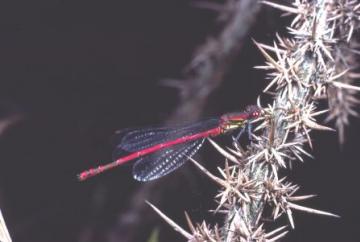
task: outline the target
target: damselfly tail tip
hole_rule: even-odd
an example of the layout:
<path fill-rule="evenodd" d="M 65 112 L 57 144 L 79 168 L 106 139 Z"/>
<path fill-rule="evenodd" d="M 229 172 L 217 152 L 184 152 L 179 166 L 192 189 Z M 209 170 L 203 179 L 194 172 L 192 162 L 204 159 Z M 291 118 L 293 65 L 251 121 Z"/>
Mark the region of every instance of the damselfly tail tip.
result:
<path fill-rule="evenodd" d="M 80 181 L 82 181 L 86 180 L 89 176 L 90 173 L 87 171 L 85 171 L 77 175 L 77 179 Z"/>
<path fill-rule="evenodd" d="M 79 181 L 83 181 L 88 179 L 89 178 L 97 175 L 104 172 L 105 171 L 110 169 L 113 168 L 118 165 L 118 162 L 114 162 L 103 166 L 99 166 L 95 168 L 87 169 L 89 170 L 84 171 L 77 175 Z"/>
<path fill-rule="evenodd" d="M 78 180 L 81 181 L 87 180 L 89 178 L 96 175 L 101 172 L 101 167 L 99 168 L 95 168 L 97 169 L 92 168 L 88 170 L 84 171 L 77 175 Z"/>

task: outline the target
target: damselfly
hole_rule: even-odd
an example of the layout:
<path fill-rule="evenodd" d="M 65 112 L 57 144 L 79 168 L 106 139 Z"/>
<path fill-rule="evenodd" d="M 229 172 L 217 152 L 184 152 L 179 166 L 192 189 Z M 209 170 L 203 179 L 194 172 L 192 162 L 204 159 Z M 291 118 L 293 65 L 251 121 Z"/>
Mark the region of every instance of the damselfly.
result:
<path fill-rule="evenodd" d="M 115 139 L 118 139 L 113 155 L 113 162 L 87 170 L 79 174 L 78 177 L 81 181 L 123 164 L 134 159 L 138 159 L 133 166 L 133 177 L 139 181 L 148 181 L 156 179 L 166 175 L 172 172 L 181 166 L 200 149 L 207 137 L 213 137 L 239 129 L 241 134 L 250 125 L 250 121 L 260 116 L 261 110 L 256 106 L 247 106 L 245 112 L 225 114 L 218 118 L 211 118 L 198 122 L 182 126 L 174 127 L 150 128 L 121 131 L 115 134 Z M 129 152 L 129 154 L 124 156 L 124 152 Z"/>

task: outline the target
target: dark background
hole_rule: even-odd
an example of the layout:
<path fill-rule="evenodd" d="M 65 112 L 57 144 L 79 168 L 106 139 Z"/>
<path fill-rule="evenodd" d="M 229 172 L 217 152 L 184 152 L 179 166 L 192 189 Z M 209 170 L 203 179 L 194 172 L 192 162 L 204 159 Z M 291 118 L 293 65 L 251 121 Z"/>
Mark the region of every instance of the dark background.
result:
<path fill-rule="evenodd" d="M 116 1 L 85 1 L 37 0 L 33 1 L 14 1 L 0 5 L 0 119 L 16 114 L 20 120 L 0 136 L 0 205 L 14 242 L 88 242 L 115 241 L 121 230 L 116 223 L 129 205 L 129 200 L 135 190 L 144 185 L 134 181 L 131 176 L 131 166 L 125 166 L 83 183 L 76 181 L 76 175 L 79 171 L 111 159 L 111 136 L 118 128 L 161 124 L 172 112 L 178 101 L 177 90 L 159 84 L 164 78 L 180 78 L 196 47 L 202 44 L 219 26 L 216 22 L 216 13 L 192 7 L 190 0 Z M 342 218 L 336 219 L 295 212 L 296 230 L 291 232 L 283 241 L 359 241 L 359 191 L 358 186 L 359 172 L 358 145 L 360 122 L 356 119 L 351 119 L 351 129 L 347 129 L 347 140 L 342 150 L 338 147 L 337 138 L 333 133 L 314 133 L 314 160 L 307 159 L 305 164 L 296 165 L 294 170 L 289 173 L 289 179 L 302 186 L 301 194 L 319 194 L 305 205 L 340 214 Z M 283 32 L 289 18 L 279 18 L 279 12 L 264 6 L 240 51 L 221 86 L 212 94 L 202 116 L 218 115 L 230 111 L 241 110 L 246 104 L 253 103 L 266 85 L 263 72 L 254 70 L 252 66 L 261 64 L 265 61 L 253 45 L 250 36 L 261 42 L 272 43 L 275 31 Z M 213 222 L 222 222 L 205 211 L 217 205 L 211 200 L 217 189 L 189 163 L 183 171 L 177 171 L 176 179 L 167 177 L 155 182 L 163 183 L 165 187 L 161 191 L 161 209 L 180 224 L 186 223 L 182 211 L 187 210 L 196 222 L 206 218 Z M 154 214 L 152 223 L 138 229 L 138 241 L 144 241 L 155 227 L 160 231 L 160 241 L 184 241 Z M 208 164 L 211 169 L 220 164 L 221 157 L 208 146 L 201 151 L 203 159 L 212 161 L 217 157 L 216 164 Z"/>

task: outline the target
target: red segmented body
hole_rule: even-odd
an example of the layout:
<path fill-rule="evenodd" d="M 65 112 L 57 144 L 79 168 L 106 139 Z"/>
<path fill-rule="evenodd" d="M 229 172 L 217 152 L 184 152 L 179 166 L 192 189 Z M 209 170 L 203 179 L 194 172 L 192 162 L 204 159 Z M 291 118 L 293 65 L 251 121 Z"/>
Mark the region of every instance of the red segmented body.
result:
<path fill-rule="evenodd" d="M 96 175 L 110 169 L 123 164 L 131 160 L 136 159 L 140 157 L 157 151 L 171 146 L 189 141 L 195 140 L 212 136 L 216 136 L 220 134 L 221 134 L 221 130 L 220 126 L 215 128 L 201 133 L 199 133 L 192 135 L 184 136 L 180 138 L 164 143 L 159 144 L 143 150 L 136 152 L 124 157 L 120 158 L 113 162 L 93 169 L 89 169 L 89 170 L 83 172 L 78 176 L 80 180 L 84 180 L 88 178 Z"/>
<path fill-rule="evenodd" d="M 217 119 L 212 119 L 186 126 L 175 129 L 145 129 L 145 131 L 133 132 L 128 135 L 119 145 L 118 149 L 127 150 L 133 152 L 128 155 L 119 158 L 115 158 L 113 162 L 96 168 L 90 169 L 79 174 L 78 178 L 82 181 L 88 178 L 123 164 L 129 161 L 136 159 L 162 151 L 162 157 L 158 159 L 152 164 L 148 160 L 145 164 L 150 163 L 143 175 L 145 176 L 138 179 L 138 174 L 134 174 L 137 180 L 145 181 L 157 178 L 167 174 L 181 166 L 184 162 L 200 148 L 202 144 L 194 143 L 200 140 L 209 137 L 217 136 L 230 130 L 244 127 L 249 120 L 256 118 L 260 116 L 260 109 L 255 106 L 249 106 L 245 111 L 240 113 L 226 114 Z M 161 169 L 168 169 L 159 172 L 159 174 L 155 173 Z M 171 163 L 171 159 L 174 159 L 173 164 Z M 171 137 L 166 137 L 168 133 Z M 176 160 L 179 164 L 175 164 Z M 144 161 L 141 165 L 144 166 Z M 160 134 L 158 136 L 156 132 Z M 189 148 L 187 150 L 187 144 Z"/>

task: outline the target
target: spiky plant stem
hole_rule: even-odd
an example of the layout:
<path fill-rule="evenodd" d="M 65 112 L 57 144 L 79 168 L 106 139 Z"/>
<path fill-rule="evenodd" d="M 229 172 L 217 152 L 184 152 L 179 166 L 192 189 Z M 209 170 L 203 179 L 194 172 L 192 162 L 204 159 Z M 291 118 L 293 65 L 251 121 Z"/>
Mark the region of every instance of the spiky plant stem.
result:
<path fill-rule="evenodd" d="M 351 72 L 354 67 L 354 62 L 351 38 L 360 20 L 360 4 L 351 0 L 318 0 L 314 1 L 294 0 L 292 7 L 266 1 L 264 3 L 296 16 L 289 28 L 291 38 L 282 38 L 278 36 L 273 46 L 255 43 L 266 59 L 266 65 L 259 68 L 272 71 L 268 74 L 271 80 L 264 92 L 272 91 L 274 102 L 263 109 L 263 116 L 257 121 L 261 121 L 257 128 L 259 135 L 253 135 L 253 142 L 245 150 L 235 142 L 235 149 L 225 150 L 211 141 L 214 145 L 234 165 L 225 164 L 225 168 L 219 169 L 221 176 L 217 177 L 193 160 L 195 165 L 221 188 L 216 197 L 219 205 L 215 212 L 225 213 L 225 224 L 219 228 L 215 227 L 211 229 L 206 223 L 196 226 L 188 219 L 192 235 L 183 235 L 190 241 L 224 241 L 228 242 L 267 241 L 275 241 L 286 234 L 283 227 L 270 232 L 265 232 L 261 219 L 265 208 L 270 207 L 274 221 L 284 213 L 288 218 L 290 226 L 294 228 L 293 210 L 331 216 L 337 215 L 302 206 L 296 203 L 312 197 L 314 195 L 294 196 L 299 187 L 278 176 L 278 171 L 287 167 L 295 160 L 303 161 L 303 155 L 311 156 L 306 150 L 308 145 L 312 149 L 310 133 L 313 129 L 328 131 L 333 130 L 317 123 L 315 117 L 329 110 L 317 111 L 318 99 L 326 99 L 330 104 L 330 119 L 335 119 L 341 136 L 348 116 L 355 114 L 353 108 L 357 101 L 353 94 L 360 88 L 352 85 L 353 78 L 358 75 Z"/>
<path fill-rule="evenodd" d="M 314 122 L 313 117 L 320 113 L 315 113 L 316 103 L 314 99 L 330 87 L 340 89 L 333 84 L 334 76 L 340 72 L 344 71 L 344 64 L 333 58 L 334 53 L 337 57 L 333 50 L 340 51 L 334 46 L 338 43 L 334 36 L 335 30 L 343 40 L 345 35 L 340 31 L 347 28 L 343 25 L 339 25 L 329 20 L 329 16 L 340 4 L 349 5 L 348 1 L 337 2 L 328 0 L 318 0 L 311 3 L 304 1 L 294 1 L 294 6 L 299 8 L 289 8 L 269 2 L 264 2 L 288 12 L 297 13 L 297 19 L 293 23 L 294 29 L 289 30 L 294 36 L 292 40 L 278 38 L 281 49 L 276 44 L 272 47 L 257 44 L 267 60 L 269 64 L 263 68 L 275 70 L 270 75 L 274 76 L 267 90 L 274 84 L 276 92 L 273 104 L 265 110 L 268 116 L 263 125 L 264 129 L 262 135 L 258 138 L 258 142 L 249 147 L 248 162 L 249 166 L 238 171 L 245 173 L 249 180 L 257 181 L 258 185 L 256 190 L 257 196 L 248 203 L 243 204 L 241 200 L 233 205 L 228 215 L 230 223 L 228 229 L 236 223 L 234 213 L 238 213 L 241 220 L 246 221 L 248 231 L 255 231 L 259 225 L 259 220 L 262 216 L 264 207 L 268 202 L 272 203 L 274 220 L 282 212 L 287 214 L 290 224 L 294 229 L 294 222 L 291 209 L 306 210 L 291 203 L 291 196 L 299 187 L 283 183 L 279 178 L 277 173 L 280 168 L 286 168 L 288 163 L 300 157 L 301 153 L 305 153 L 302 147 L 306 141 L 312 147 L 309 133 L 312 129 L 331 130 Z M 227 230 L 226 241 L 236 241 L 232 230 Z M 277 60 L 273 59 L 270 55 L 265 52 L 265 48 L 272 50 L 276 54 Z M 348 86 L 347 92 L 358 88 Z M 239 232 L 245 234 L 239 226 Z M 244 242 L 250 238 L 243 237 Z M 340 90 L 344 92 L 344 87 Z M 340 137 L 344 136 L 341 132 Z M 284 187 L 287 191 L 283 192 Z M 346 105 L 345 101 L 342 105 Z"/>
<path fill-rule="evenodd" d="M 301 112 L 301 108 L 312 105 L 312 97 L 314 93 L 311 82 L 322 81 L 317 78 L 316 56 L 306 56 L 308 49 L 304 49 L 300 52 L 290 52 L 284 57 L 293 62 L 298 62 L 298 67 L 296 73 L 299 80 L 303 80 L 303 84 L 298 83 L 291 85 L 294 81 L 286 69 L 293 68 L 296 66 L 285 66 L 288 64 L 279 65 L 277 72 L 281 75 L 282 82 L 287 81 L 285 85 L 278 90 L 271 110 L 269 110 L 271 122 L 268 123 L 260 139 L 260 145 L 256 144 L 251 152 L 251 157 L 259 157 L 253 160 L 250 167 L 244 171 L 251 180 L 260 181 L 261 185 L 258 187 L 259 197 L 253 200 L 245 207 L 247 216 L 242 216 L 245 221 L 252 227 L 257 227 L 266 201 L 262 192 L 268 188 L 265 187 L 266 181 L 278 180 L 277 170 L 285 164 L 278 160 L 274 152 L 282 150 L 280 147 L 282 143 L 291 142 L 296 143 L 296 145 L 302 145 L 304 138 L 302 133 L 293 133 L 293 137 L 288 137 L 288 127 L 295 122 L 303 121 L 301 117 L 297 120 L 293 118 L 286 118 L 293 113 L 299 111 Z M 314 32 L 312 38 L 314 42 L 325 37 L 326 28 L 327 12 L 327 0 L 321 0 L 316 2 L 316 7 L 319 11 L 307 17 L 308 24 L 304 27 L 303 32 L 308 33 Z M 265 156 L 265 152 L 269 153 L 268 159 Z M 289 153 L 289 150 L 284 150 L 285 154 Z M 277 155 L 281 158 L 281 154 Z M 258 155 L 264 153 L 264 155 Z"/>

